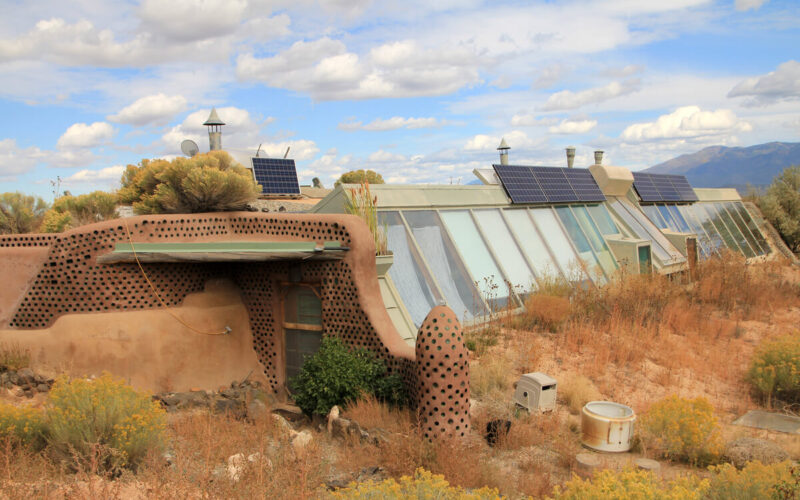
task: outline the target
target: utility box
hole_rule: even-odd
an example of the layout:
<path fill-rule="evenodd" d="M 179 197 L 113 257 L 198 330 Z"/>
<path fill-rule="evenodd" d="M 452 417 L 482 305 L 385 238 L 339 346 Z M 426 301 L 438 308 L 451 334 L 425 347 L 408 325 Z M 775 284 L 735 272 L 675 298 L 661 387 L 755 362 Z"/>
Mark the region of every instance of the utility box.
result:
<path fill-rule="evenodd" d="M 523 407 L 530 412 L 535 411 L 551 411 L 555 409 L 556 405 L 557 384 L 556 380 L 543 373 L 537 372 L 524 374 L 517 383 L 513 399 L 514 403 Z"/>
<path fill-rule="evenodd" d="M 648 274 L 652 273 L 652 258 L 650 241 L 646 240 L 624 237 L 613 235 L 605 237 L 607 243 L 612 252 L 615 256 L 620 267 L 625 269 L 629 274 Z"/>

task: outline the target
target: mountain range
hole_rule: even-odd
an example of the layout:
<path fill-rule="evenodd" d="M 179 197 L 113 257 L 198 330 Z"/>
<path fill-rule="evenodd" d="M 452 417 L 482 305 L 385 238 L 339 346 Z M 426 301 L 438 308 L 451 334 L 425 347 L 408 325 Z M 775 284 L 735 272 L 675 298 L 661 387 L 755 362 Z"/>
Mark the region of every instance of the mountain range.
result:
<path fill-rule="evenodd" d="M 748 184 L 757 187 L 766 186 L 788 166 L 800 165 L 800 143 L 772 142 L 748 147 L 710 146 L 695 153 L 682 155 L 644 170 L 650 173 L 674 174 L 685 175 L 692 187 L 734 187 L 740 189 L 740 193 L 744 192 L 743 188 Z"/>

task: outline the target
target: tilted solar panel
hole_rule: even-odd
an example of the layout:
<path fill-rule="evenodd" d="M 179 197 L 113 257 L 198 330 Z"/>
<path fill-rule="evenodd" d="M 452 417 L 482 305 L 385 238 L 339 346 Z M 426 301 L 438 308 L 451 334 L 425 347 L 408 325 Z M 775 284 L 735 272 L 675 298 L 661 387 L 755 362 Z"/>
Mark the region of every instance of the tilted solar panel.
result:
<path fill-rule="evenodd" d="M 673 175 L 671 180 L 673 185 L 679 194 L 681 201 L 698 201 L 698 198 L 696 194 L 685 176 Z"/>
<path fill-rule="evenodd" d="M 604 201 L 605 197 L 589 171 L 584 169 L 573 169 L 554 167 L 534 167 L 511 165 L 493 165 L 496 172 L 513 203 L 554 203 L 593 202 Z"/>
<path fill-rule="evenodd" d="M 294 159 L 280 159 L 253 157 L 252 162 L 253 170 L 256 181 L 262 186 L 262 194 L 300 194 L 300 190 L 296 170 Z"/>
<path fill-rule="evenodd" d="M 633 185 L 643 202 L 658 202 L 663 200 L 659 191 L 653 182 L 652 174 L 648 174 L 636 172 L 633 172 L 634 181 Z"/>
<path fill-rule="evenodd" d="M 682 201 L 677 191 L 674 187 L 670 177 L 673 176 L 662 175 L 652 176 L 652 181 L 656 188 L 659 192 L 663 201 Z"/>

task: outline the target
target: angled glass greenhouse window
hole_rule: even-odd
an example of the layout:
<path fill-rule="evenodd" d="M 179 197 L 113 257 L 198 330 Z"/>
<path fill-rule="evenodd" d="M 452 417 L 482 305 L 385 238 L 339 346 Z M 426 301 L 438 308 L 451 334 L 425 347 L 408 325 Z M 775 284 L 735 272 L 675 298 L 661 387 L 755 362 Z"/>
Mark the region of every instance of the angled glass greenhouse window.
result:
<path fill-rule="evenodd" d="M 568 206 L 560 206 L 555 208 L 557 214 L 561 220 L 568 234 L 579 253 L 580 257 L 583 261 L 586 269 L 592 278 L 602 284 L 606 282 L 604 271 L 591 246 L 588 239 L 580 227 L 574 215 Z"/>
<path fill-rule="evenodd" d="M 706 212 L 708 215 L 711 222 L 717 230 L 727 247 L 733 251 L 740 252 L 738 245 L 715 210 L 712 204 L 708 203 L 695 204 L 695 207 Z"/>
<path fill-rule="evenodd" d="M 590 216 L 585 206 L 573 205 L 571 207 L 574 214 L 584 233 L 588 238 L 606 275 L 610 277 L 618 268 L 617 262 L 614 258 L 600 233 L 598 228 Z"/>
<path fill-rule="evenodd" d="M 742 217 L 745 223 L 761 247 L 769 254 L 772 250 L 768 243 L 755 222 L 751 217 L 748 211 L 742 202 L 733 202 L 739 215 Z"/>
<path fill-rule="evenodd" d="M 708 213 L 699 204 L 687 205 L 686 209 L 693 215 L 707 235 L 708 235 L 712 250 L 717 253 L 721 250 L 721 249 L 727 247 L 722 237 L 717 230 Z"/>
<path fill-rule="evenodd" d="M 599 229 L 604 236 L 617 234 L 621 234 L 609 213 L 605 205 L 600 204 L 598 205 L 588 205 L 587 209 Z"/>
<path fill-rule="evenodd" d="M 655 205 L 640 205 L 640 207 L 645 214 L 655 225 L 661 229 L 670 229 L 669 224 L 664 219 Z"/>
<path fill-rule="evenodd" d="M 689 227 L 687 223 L 678 209 L 678 205 L 665 205 L 665 207 L 672 216 L 673 221 L 677 224 L 678 230 L 680 232 L 693 232 Z"/>
<path fill-rule="evenodd" d="M 738 211 L 734 202 L 725 202 L 724 206 L 737 226 L 757 255 L 763 255 L 765 251 L 752 233 Z"/>
<path fill-rule="evenodd" d="M 453 243 L 447 235 L 436 212 L 428 210 L 420 211 L 402 211 L 409 225 L 413 235 L 433 275 L 443 294 L 447 304 L 457 315 L 468 321 L 478 316 L 483 316 L 489 314 L 478 291 L 474 285 Z"/>
<path fill-rule="evenodd" d="M 653 253 L 663 264 L 667 265 L 677 263 L 685 260 L 678 250 L 672 245 L 655 225 L 642 213 L 622 199 L 610 199 L 609 204 L 618 216 L 627 224 L 638 238 L 643 239 L 650 240 Z"/>
<path fill-rule="evenodd" d="M 510 231 L 499 209 L 474 209 L 473 213 L 487 242 L 498 259 L 516 294 L 524 295 L 536 287 L 535 277 Z"/>
<path fill-rule="evenodd" d="M 574 282 L 584 282 L 588 277 L 582 265 L 582 261 L 576 253 L 558 221 L 554 213 L 553 208 L 547 208 L 533 208 L 528 210 L 530 214 L 541 233 L 545 241 L 550 248 L 562 271 L 569 281 Z"/>
<path fill-rule="evenodd" d="M 440 211 L 440 215 L 481 294 L 483 298 L 490 306 L 494 312 L 507 307 L 510 296 L 510 292 L 506 279 L 488 249 L 471 216 L 467 210 Z"/>
<path fill-rule="evenodd" d="M 559 267 L 553 258 L 547 246 L 542 239 L 527 210 L 528 209 L 508 209 L 503 211 L 513 234 L 519 242 L 528 260 L 534 268 L 537 278 L 544 281 L 553 281 L 563 277 Z"/>
<path fill-rule="evenodd" d="M 399 293 L 415 325 L 419 327 L 432 308 L 442 301 L 431 278 L 428 273 L 398 212 L 381 212 L 379 216 L 382 223 L 386 224 L 388 249 L 393 252 L 393 262 L 388 273 Z"/>
<path fill-rule="evenodd" d="M 690 211 L 689 205 L 678 205 L 674 207 L 679 213 L 685 224 L 687 224 L 688 232 L 696 235 L 701 257 L 706 258 L 710 257 L 715 252 L 713 244 L 703 228 Z"/>
<path fill-rule="evenodd" d="M 678 225 L 665 205 L 655 205 L 658 212 L 662 217 L 666 223 L 669 229 L 673 231 L 680 232 Z"/>
<path fill-rule="evenodd" d="M 746 239 L 727 211 L 722 203 L 714 203 L 713 206 L 717 213 L 723 221 L 744 254 L 748 258 L 753 257 L 757 254 L 755 252 L 750 246 Z"/>

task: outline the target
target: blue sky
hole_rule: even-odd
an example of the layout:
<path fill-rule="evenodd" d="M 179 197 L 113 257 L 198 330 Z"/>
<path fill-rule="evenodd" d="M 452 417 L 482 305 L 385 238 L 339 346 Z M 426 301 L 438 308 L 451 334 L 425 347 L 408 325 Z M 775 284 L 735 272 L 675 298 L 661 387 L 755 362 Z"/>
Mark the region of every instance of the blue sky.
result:
<path fill-rule="evenodd" d="M 289 146 L 303 184 L 318 176 L 328 187 L 345 170 L 371 167 L 391 182 L 440 183 L 473 181 L 472 169 L 490 167 L 502 136 L 509 142 L 511 163 L 563 165 L 566 145 L 577 146 L 576 165 L 588 165 L 595 149 L 606 150 L 606 162 L 637 170 L 710 145 L 746 146 L 771 141 L 800 140 L 800 6 L 796 1 L 742 0 L 629 0 L 542 2 L 311 0 L 178 0 L 35 2 L 0 0 L 4 15 L 0 25 L 0 191 L 22 190 L 52 199 L 50 180 L 62 178 L 62 188 L 76 193 L 115 188 L 125 165 L 146 158 L 179 156 L 181 139 L 191 138 L 205 151 L 209 145 L 203 122 L 214 105 L 225 122 L 222 145 L 244 163 L 259 146 L 271 156 L 281 156 Z"/>

